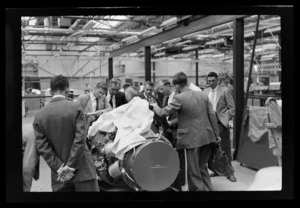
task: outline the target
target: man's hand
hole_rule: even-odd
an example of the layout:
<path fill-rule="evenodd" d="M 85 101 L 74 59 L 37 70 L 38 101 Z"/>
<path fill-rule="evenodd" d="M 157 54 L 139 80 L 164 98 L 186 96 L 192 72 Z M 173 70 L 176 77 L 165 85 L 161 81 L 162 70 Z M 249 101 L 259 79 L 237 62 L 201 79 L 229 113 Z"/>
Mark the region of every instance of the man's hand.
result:
<path fill-rule="evenodd" d="M 149 99 L 149 104 L 154 107 L 154 106 L 158 106 L 157 102 L 156 101 L 156 100 L 151 97 Z"/>
<path fill-rule="evenodd" d="M 57 181 L 66 182 L 70 180 L 74 175 L 74 173 L 72 173 L 76 170 L 73 168 L 71 168 L 67 166 L 64 166 L 60 171 L 58 174 L 58 176 Z"/>
<path fill-rule="evenodd" d="M 217 142 L 220 143 L 221 142 L 221 138 L 219 137 L 217 137 Z"/>

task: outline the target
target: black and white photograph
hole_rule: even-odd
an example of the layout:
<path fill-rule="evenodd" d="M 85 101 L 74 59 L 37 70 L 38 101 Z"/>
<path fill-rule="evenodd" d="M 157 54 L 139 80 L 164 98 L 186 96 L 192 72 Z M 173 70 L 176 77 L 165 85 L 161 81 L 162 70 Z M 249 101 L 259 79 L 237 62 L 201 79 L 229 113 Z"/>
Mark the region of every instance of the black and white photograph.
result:
<path fill-rule="evenodd" d="M 6 8 L 5 44 L 6 72 L 6 202 L 65 201 L 100 201 L 127 200 L 196 201 L 206 199 L 254 199 L 259 195 L 263 199 L 293 199 L 294 195 L 294 5 L 279 5 L 259 6 L 251 5 L 238 7 L 205 6 L 185 7 L 146 7 L 141 6 L 72 8 Z M 74 192 L 70 196 L 63 192 Z"/>

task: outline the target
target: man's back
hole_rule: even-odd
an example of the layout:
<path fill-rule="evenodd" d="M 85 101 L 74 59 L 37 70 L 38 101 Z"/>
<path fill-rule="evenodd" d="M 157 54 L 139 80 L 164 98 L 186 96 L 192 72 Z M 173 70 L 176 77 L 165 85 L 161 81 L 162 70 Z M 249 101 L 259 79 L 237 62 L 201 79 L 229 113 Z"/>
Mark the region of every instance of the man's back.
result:
<path fill-rule="evenodd" d="M 35 114 L 34 126 L 36 133 L 36 142 L 39 151 L 52 170 L 52 175 L 51 173 L 53 189 L 55 189 L 59 183 L 56 180 L 56 172 L 61 165 L 62 162 L 73 168 L 77 169 L 77 172 L 71 180 L 71 182 L 94 179 L 96 177 L 95 172 L 95 168 L 93 165 L 91 156 L 85 143 L 86 136 L 84 115 L 81 108 L 80 104 L 70 101 L 60 97 L 58 98 L 53 98 L 48 105 Z"/>

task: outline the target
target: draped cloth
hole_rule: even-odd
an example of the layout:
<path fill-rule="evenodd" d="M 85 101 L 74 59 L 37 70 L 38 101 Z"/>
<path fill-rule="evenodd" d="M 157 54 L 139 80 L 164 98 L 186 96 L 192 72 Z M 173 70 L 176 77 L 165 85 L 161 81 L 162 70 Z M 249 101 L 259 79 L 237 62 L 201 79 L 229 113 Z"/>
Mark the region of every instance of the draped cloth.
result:
<path fill-rule="evenodd" d="M 116 156 L 119 159 L 123 159 L 125 153 L 135 147 L 146 142 L 146 138 L 142 135 L 149 131 L 151 124 L 153 120 L 154 113 L 149 109 L 149 103 L 145 100 L 138 97 L 134 97 L 129 103 L 122 105 L 115 109 L 109 112 L 102 114 L 91 126 L 88 131 L 88 137 L 95 136 L 98 131 L 107 132 L 107 133 L 115 131 L 117 127 L 117 132 L 111 148 L 112 154 Z"/>
<path fill-rule="evenodd" d="M 266 103 L 265 103 L 268 115 L 268 122 L 271 123 L 275 124 L 277 127 L 275 128 L 271 128 L 267 131 L 269 131 L 269 148 L 273 148 L 273 154 L 279 156 L 283 155 L 282 154 L 282 112 L 281 108 L 278 103 L 276 99 L 272 97 L 271 97 L 266 100 Z"/>
<path fill-rule="evenodd" d="M 260 140 L 261 138 L 268 130 L 265 126 L 265 123 L 268 122 L 267 119 L 267 114 L 266 107 L 252 106 L 248 106 L 249 108 L 249 133 L 248 135 L 254 143 Z"/>

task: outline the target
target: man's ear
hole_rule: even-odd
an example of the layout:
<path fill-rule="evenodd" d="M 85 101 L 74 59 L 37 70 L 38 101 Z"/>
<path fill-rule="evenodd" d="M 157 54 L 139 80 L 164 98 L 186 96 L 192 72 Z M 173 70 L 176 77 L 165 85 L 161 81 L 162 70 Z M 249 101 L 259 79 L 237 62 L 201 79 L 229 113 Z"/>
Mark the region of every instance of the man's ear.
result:
<path fill-rule="evenodd" d="M 50 93 L 53 97 L 53 92 L 54 91 L 50 90 Z"/>

